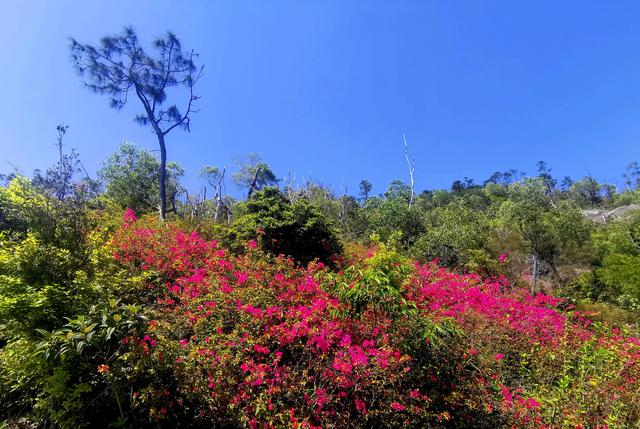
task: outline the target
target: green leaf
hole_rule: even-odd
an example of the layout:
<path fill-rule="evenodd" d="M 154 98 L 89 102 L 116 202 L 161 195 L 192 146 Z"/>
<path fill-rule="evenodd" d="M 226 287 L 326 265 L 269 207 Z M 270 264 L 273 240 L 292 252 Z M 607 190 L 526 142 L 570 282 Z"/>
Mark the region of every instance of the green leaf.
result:
<path fill-rule="evenodd" d="M 114 327 L 109 327 L 107 330 L 106 335 L 106 339 L 109 340 L 113 334 L 116 328 Z"/>

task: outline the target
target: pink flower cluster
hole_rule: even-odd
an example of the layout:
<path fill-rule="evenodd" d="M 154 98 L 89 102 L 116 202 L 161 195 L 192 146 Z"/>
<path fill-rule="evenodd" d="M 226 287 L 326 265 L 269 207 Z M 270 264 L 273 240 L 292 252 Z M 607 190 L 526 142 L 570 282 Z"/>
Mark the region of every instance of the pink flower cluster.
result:
<path fill-rule="evenodd" d="M 408 293 L 421 309 L 431 317 L 451 317 L 460 322 L 479 316 L 494 324 L 508 328 L 535 343 L 551 343 L 562 337 L 567 321 L 566 316 L 557 310 L 557 306 L 563 300 L 542 294 L 533 296 L 523 290 L 511 290 L 504 281 L 485 281 L 476 275 L 470 274 L 464 275 L 456 274 L 437 268 L 434 263 L 416 266 L 415 275 L 408 288 Z"/>
<path fill-rule="evenodd" d="M 541 402 L 520 388 L 512 388 L 502 372 L 518 358 L 510 347 L 553 348 L 569 338 L 575 344 L 593 337 L 587 322 L 557 309 L 563 300 L 542 294 L 533 296 L 522 290 L 513 289 L 502 279 L 486 281 L 473 274 L 460 275 L 438 268 L 433 264 L 417 265 L 401 288 L 403 302 L 420 316 L 437 322 L 451 318 L 470 340 L 457 346 L 453 341 L 445 355 L 435 358 L 428 342 L 410 345 L 407 339 L 413 334 L 410 316 L 395 316 L 369 311 L 355 317 L 334 292 L 342 274 L 329 272 L 327 267 L 312 262 L 305 270 L 286 258 L 267 259 L 257 251 L 234 256 L 194 232 L 190 234 L 172 226 L 147 227 L 127 211 L 124 226 L 114 237 L 115 258 L 130 269 L 155 272 L 165 286 L 157 289 L 157 318 L 164 318 L 166 323 L 149 325 L 155 335 L 133 340 L 147 354 L 161 362 L 169 349 L 178 390 L 203 399 L 202 411 L 218 418 L 240 419 L 246 427 L 305 427 L 340 426 L 371 417 L 388 426 L 437 426 L 453 414 L 470 424 L 483 413 L 498 410 L 517 419 L 515 425 L 540 421 Z M 635 384 L 634 372 L 640 365 L 640 343 L 620 335 L 604 339 L 601 346 L 622 351 L 629 360 L 624 376 Z M 374 249 L 353 259 L 359 265 L 376 253 Z M 454 380 L 446 378 L 452 371 L 458 374 Z M 468 397 L 479 402 L 467 407 Z M 249 242 L 246 247 L 253 250 L 257 243 Z"/>

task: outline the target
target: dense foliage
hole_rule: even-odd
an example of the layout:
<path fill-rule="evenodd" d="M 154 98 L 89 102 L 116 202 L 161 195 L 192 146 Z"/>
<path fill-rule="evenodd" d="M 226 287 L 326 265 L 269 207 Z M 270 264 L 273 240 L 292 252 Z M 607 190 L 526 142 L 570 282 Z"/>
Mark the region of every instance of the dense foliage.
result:
<path fill-rule="evenodd" d="M 414 263 L 391 246 L 376 241 L 368 247 L 350 245 L 338 271 L 316 261 L 301 267 L 285 256 L 269 256 L 251 239 L 240 254 L 231 253 L 216 242 L 172 224 L 159 224 L 154 215 L 140 220 L 128 209 L 122 222 L 110 216 L 89 234 L 87 270 L 59 279 L 30 277 L 23 251 L 4 252 L 2 269 L 3 299 L 3 325 L 3 347 L 0 356 L 0 392 L 5 418 L 27 417 L 33 424 L 67 427 L 123 426 L 374 427 L 596 427 L 630 427 L 639 419 L 640 340 L 622 329 L 591 321 L 562 300 L 512 287 L 503 276 L 486 280 L 475 274 L 455 274 L 432 263 Z M 54 252 L 31 234 L 14 240 L 4 239 L 3 247 L 11 242 L 40 255 L 39 267 L 53 267 L 51 274 L 68 272 L 63 251 Z M 73 285 L 86 285 L 60 301 L 55 293 L 33 294 L 14 299 L 7 282 L 37 284 L 51 281 L 54 291 Z M 26 309 L 48 307 L 49 324 L 27 316 Z"/>
<path fill-rule="evenodd" d="M 450 191 L 423 192 L 412 199 L 410 186 L 394 180 L 384 194 L 372 196 L 365 180 L 359 198 L 336 194 L 317 183 L 278 185 L 266 163 L 241 164 L 241 185 L 252 193 L 244 202 L 224 195 L 225 170 L 207 166 L 205 177 L 214 189 L 213 198 L 188 194 L 180 185 L 181 168 L 170 166 L 171 220 L 162 223 L 156 218 L 158 162 L 151 154 L 126 143 L 104 163 L 99 182 L 74 179 L 75 152 L 32 180 L 13 174 L 0 189 L 0 414 L 6 427 L 498 427 L 636 427 L 640 418 L 640 344 L 637 321 L 640 298 L 640 217 L 634 205 L 639 193 L 631 187 L 621 194 L 587 179 L 558 189 L 547 169 L 529 179 L 512 172 L 494 174 L 482 187 L 469 180 L 454 183 Z M 596 223 L 588 217 L 595 209 L 604 222 Z"/>

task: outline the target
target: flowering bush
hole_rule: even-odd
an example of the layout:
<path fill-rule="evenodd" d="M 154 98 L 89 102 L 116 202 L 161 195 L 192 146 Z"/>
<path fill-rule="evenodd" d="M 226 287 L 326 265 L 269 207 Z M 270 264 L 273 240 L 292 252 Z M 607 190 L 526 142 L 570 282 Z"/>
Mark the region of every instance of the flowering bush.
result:
<path fill-rule="evenodd" d="M 373 249 L 336 274 L 317 261 L 301 268 L 285 257 L 269 257 L 249 241 L 242 256 L 231 255 L 216 242 L 171 226 L 158 226 L 128 213 L 123 227 L 113 237 L 114 258 L 134 274 L 147 273 L 151 292 L 147 296 L 152 315 L 145 333 L 124 340 L 131 354 L 147 364 L 138 365 L 129 357 L 130 371 L 162 373 L 160 381 L 142 383 L 150 378 L 138 374 L 129 406 L 145 414 L 148 421 L 171 426 L 186 415 L 196 424 L 259 427 L 497 427 L 626 427 L 640 419 L 638 401 L 640 366 L 640 340 L 608 326 L 592 324 L 587 318 L 565 306 L 562 300 L 511 288 L 503 278 L 485 280 L 474 274 L 453 274 L 432 264 L 414 264 L 383 246 Z M 114 376 L 114 368 L 98 367 L 102 376 Z"/>
<path fill-rule="evenodd" d="M 77 314 L 57 324 L 57 329 L 41 329 L 23 337 L 8 338 L 0 353 L 0 403 L 9 418 L 28 408 L 35 423 L 64 427 L 93 427 L 110 423 L 123 427 L 367 427 L 571 427 L 631 428 L 640 418 L 640 340 L 622 329 L 596 322 L 561 299 L 512 287 L 504 278 L 452 273 L 432 262 L 424 264 L 410 261 L 391 246 L 376 242 L 370 248 L 350 243 L 333 269 L 316 259 L 304 266 L 261 246 L 260 240 L 243 242 L 241 252 L 231 253 L 214 240 L 150 216 L 139 219 L 128 209 L 118 227 L 111 223 L 89 235 L 90 265 L 72 279 L 87 305 L 75 300 Z M 4 271 L 24 275 L 15 261 L 38 261 L 26 256 L 46 253 L 7 250 L 4 254 Z M 18 323 L 19 307 L 5 304 L 7 317 Z M 39 243 L 26 236 L 21 247 L 39 249 Z M 52 275 L 61 270 L 59 264 L 50 266 Z"/>

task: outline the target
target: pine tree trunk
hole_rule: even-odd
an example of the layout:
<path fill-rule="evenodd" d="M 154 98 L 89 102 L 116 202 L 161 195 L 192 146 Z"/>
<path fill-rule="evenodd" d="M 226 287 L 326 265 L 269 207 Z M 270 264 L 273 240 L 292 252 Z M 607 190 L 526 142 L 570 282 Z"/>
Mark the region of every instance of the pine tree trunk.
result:
<path fill-rule="evenodd" d="M 167 176 L 166 167 L 166 148 L 163 134 L 158 136 L 160 148 L 160 172 L 159 189 L 160 203 L 159 210 L 160 220 L 163 221 L 166 219 L 166 174 Z"/>

